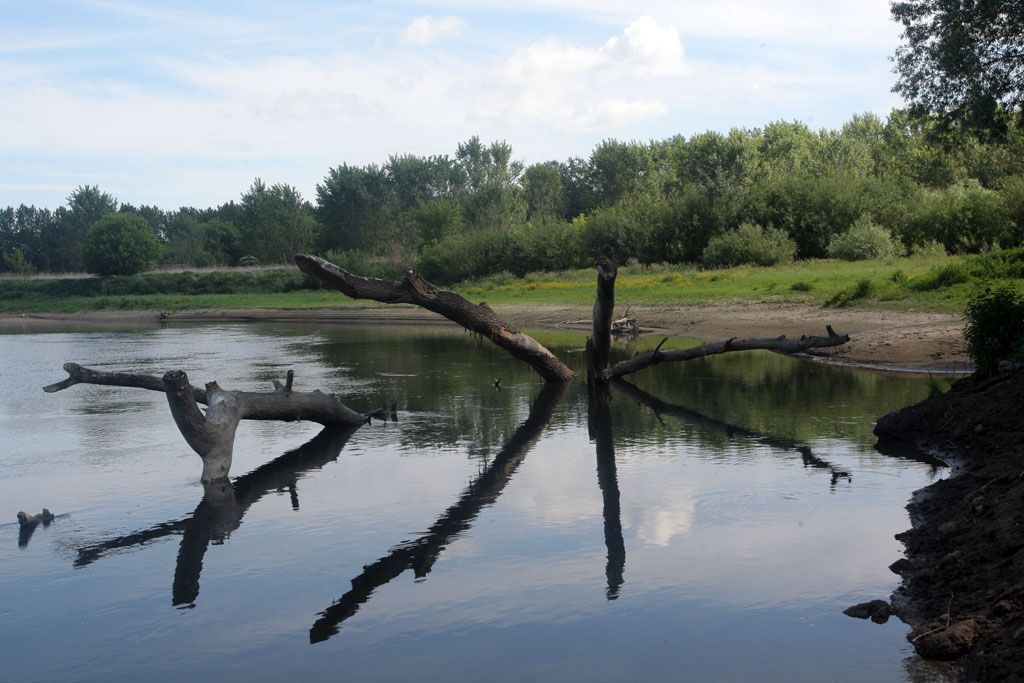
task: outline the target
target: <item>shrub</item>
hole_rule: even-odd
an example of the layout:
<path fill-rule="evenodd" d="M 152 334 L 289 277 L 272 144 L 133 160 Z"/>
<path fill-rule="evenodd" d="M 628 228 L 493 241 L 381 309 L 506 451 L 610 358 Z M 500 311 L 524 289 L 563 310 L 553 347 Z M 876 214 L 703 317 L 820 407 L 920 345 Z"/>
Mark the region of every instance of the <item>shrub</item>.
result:
<path fill-rule="evenodd" d="M 791 285 L 790 290 L 796 292 L 810 292 L 813 288 L 811 284 L 805 281 L 799 281 Z"/>
<path fill-rule="evenodd" d="M 946 256 L 947 252 L 944 245 L 940 242 L 936 240 L 927 240 L 920 243 L 914 244 L 911 249 L 911 255 L 915 257 L 928 258 L 932 258 Z"/>
<path fill-rule="evenodd" d="M 358 250 L 327 251 L 325 258 L 346 270 L 358 276 L 379 278 L 389 280 L 401 279 L 405 269 L 398 263 L 378 258 L 368 251 Z"/>
<path fill-rule="evenodd" d="M 968 346 L 968 351 L 975 363 L 976 371 L 981 375 L 988 375 L 996 370 L 1000 361 L 1010 359 L 1024 360 L 1024 295 L 1016 288 L 1008 284 L 987 287 L 974 296 L 967 305 L 965 336 Z"/>
<path fill-rule="evenodd" d="M 726 267 L 746 264 L 769 266 L 793 260 L 796 254 L 796 244 L 781 230 L 773 228 L 763 228 L 758 225 L 744 223 L 737 228 L 711 238 L 703 252 L 704 264 L 714 267 Z"/>
<path fill-rule="evenodd" d="M 255 267 L 259 265 L 259 260 L 254 256 L 250 255 L 246 255 L 239 258 L 238 265 L 241 267 Z"/>
<path fill-rule="evenodd" d="M 94 223 L 87 233 L 83 250 L 84 261 L 88 272 L 99 275 L 131 275 L 146 269 L 156 255 L 158 247 L 148 223 L 138 215 L 126 213 L 117 213 L 108 215 Z"/>
<path fill-rule="evenodd" d="M 853 261 L 901 256 L 904 252 L 902 245 L 894 239 L 890 232 L 873 221 L 869 215 L 865 214 L 856 220 L 845 232 L 835 236 L 829 241 L 828 252 L 830 257 L 848 261 Z"/>

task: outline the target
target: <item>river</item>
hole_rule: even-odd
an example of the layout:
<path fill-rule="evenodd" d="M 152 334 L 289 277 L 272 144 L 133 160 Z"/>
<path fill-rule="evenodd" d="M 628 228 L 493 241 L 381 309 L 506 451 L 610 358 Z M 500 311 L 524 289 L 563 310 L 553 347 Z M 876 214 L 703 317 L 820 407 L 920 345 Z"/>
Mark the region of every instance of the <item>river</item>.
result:
<path fill-rule="evenodd" d="M 894 534 L 910 526 L 904 506 L 912 491 L 944 475 L 935 464 L 889 457 L 874 451 L 873 420 L 928 395 L 927 378 L 844 369 L 757 351 L 647 369 L 614 389 L 608 410 L 589 411 L 583 381 L 548 392 L 526 366 L 454 326 L 215 324 L 199 326 L 0 328 L 0 466 L 0 654 L 0 681 L 533 680 L 902 681 L 937 675 L 915 659 L 898 619 L 881 626 L 841 614 L 852 603 L 888 596 L 898 579 L 885 568 L 902 554 Z M 330 391 L 360 411 L 396 402 L 398 419 L 349 432 L 327 431 L 308 423 L 242 423 L 236 440 L 233 489 L 203 495 L 200 461 L 177 432 L 161 393 L 85 385 L 46 395 L 40 387 L 61 379 L 67 360 L 107 370 L 149 372 L 185 369 L 196 384 L 216 379 L 224 388 L 265 389 L 292 368 L 297 389 Z M 537 332 L 540 339 L 579 370 L 584 337 L 574 332 Z M 59 516 L 21 538 L 14 513 L 47 507 Z"/>

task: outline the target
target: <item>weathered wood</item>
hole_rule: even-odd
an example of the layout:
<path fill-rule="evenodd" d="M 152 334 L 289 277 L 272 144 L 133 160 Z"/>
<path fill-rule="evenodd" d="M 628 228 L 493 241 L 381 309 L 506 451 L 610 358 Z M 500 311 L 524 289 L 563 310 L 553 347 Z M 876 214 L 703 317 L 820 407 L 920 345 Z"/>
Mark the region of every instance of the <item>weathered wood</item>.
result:
<path fill-rule="evenodd" d="M 301 254 L 294 257 L 295 264 L 304 272 L 318 279 L 354 299 L 367 299 L 389 304 L 403 303 L 416 305 L 439 314 L 469 330 L 485 337 L 514 357 L 529 364 L 547 381 L 565 382 L 573 379 L 575 374 L 550 351 L 531 337 L 516 329 L 485 304 L 473 304 L 454 292 L 439 289 L 410 269 L 401 282 L 391 282 L 380 279 L 357 276 L 321 258 Z"/>
<path fill-rule="evenodd" d="M 660 347 L 665 340 L 652 352 L 637 355 L 603 370 L 603 376 L 608 380 L 624 376 L 663 362 L 680 362 L 708 356 L 731 352 L 754 350 L 768 350 L 788 354 L 794 354 L 812 349 L 842 345 L 849 341 L 849 335 L 835 333 L 831 326 L 827 326 L 828 336 L 802 336 L 798 339 L 790 339 L 784 336 L 773 338 L 733 339 L 708 343 L 682 350 L 661 351 Z"/>
<path fill-rule="evenodd" d="M 592 345 L 590 359 L 591 366 L 599 371 L 609 366 L 611 342 L 611 327 L 615 301 L 615 283 L 617 276 L 617 263 L 613 250 L 607 246 L 601 249 L 596 262 L 597 278 L 596 295 L 592 313 Z M 594 372 L 594 378 L 601 377 L 600 372 Z"/>
<path fill-rule="evenodd" d="M 169 371 L 161 378 L 141 374 L 105 372 L 70 363 L 63 366 L 69 375 L 67 379 L 44 387 L 44 391 L 51 393 L 79 384 L 91 384 L 140 388 L 164 392 L 174 420 L 189 446 L 203 459 L 202 482 L 207 483 L 226 478 L 230 470 L 235 433 L 240 420 L 312 421 L 327 426 L 356 427 L 365 423 L 372 417 L 387 419 L 387 408 L 369 413 L 359 413 L 346 406 L 335 396 L 315 390 L 311 392 L 296 392 L 292 390 L 294 374 L 289 370 L 285 384 L 274 382 L 275 390 L 268 392 L 227 391 L 214 382 L 201 389 L 191 385 L 184 371 Z M 197 405 L 201 403 L 207 405 L 205 415 Z"/>

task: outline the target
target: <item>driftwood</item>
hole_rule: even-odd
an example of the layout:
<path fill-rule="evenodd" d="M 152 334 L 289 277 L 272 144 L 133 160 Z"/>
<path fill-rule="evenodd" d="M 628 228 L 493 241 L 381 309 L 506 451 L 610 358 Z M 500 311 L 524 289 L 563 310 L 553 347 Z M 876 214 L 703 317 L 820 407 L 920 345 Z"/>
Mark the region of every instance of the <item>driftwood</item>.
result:
<path fill-rule="evenodd" d="M 389 282 L 381 279 L 356 276 L 321 258 L 307 255 L 297 255 L 293 258 L 300 269 L 354 299 L 368 299 L 389 304 L 403 303 L 416 305 L 441 315 L 469 330 L 487 338 L 514 357 L 527 363 L 547 381 L 568 381 L 574 379 L 575 374 L 550 351 L 531 337 L 513 327 L 484 303 L 473 304 L 454 292 L 437 288 L 414 271 L 408 271 L 401 282 Z"/>
<path fill-rule="evenodd" d="M 429 573 L 440 554 L 459 534 L 469 529 L 481 510 L 495 502 L 538 439 L 551 419 L 566 390 L 565 383 L 547 383 L 536 398 L 525 421 L 519 426 L 485 470 L 470 483 L 458 500 L 439 517 L 425 534 L 414 540 L 397 545 L 385 556 L 365 566 L 362 573 L 351 580 L 351 589 L 325 609 L 310 629 L 309 636 L 311 643 L 321 642 L 339 633 L 341 623 L 354 615 L 375 591 L 411 568 L 417 578 L 423 578 Z"/>
<path fill-rule="evenodd" d="M 315 390 L 311 392 L 297 392 L 292 389 L 294 374 L 289 370 L 285 383 L 274 381 L 275 390 L 268 392 L 225 391 L 215 382 L 208 383 L 204 390 L 191 385 L 184 371 L 169 371 L 161 378 L 141 374 L 105 372 L 69 363 L 63 366 L 69 376 L 64 380 L 44 387 L 44 391 L 52 393 L 80 384 L 91 384 L 149 389 L 162 392 L 166 395 L 173 418 L 189 446 L 203 459 L 202 482 L 207 483 L 226 479 L 231 466 L 235 433 L 239 422 L 244 419 L 289 421 L 306 420 L 326 426 L 354 427 L 364 424 L 372 417 L 386 419 L 386 410 L 369 413 L 359 413 L 346 406 L 334 395 Z M 205 414 L 197 407 L 200 403 L 208 406 Z"/>
<path fill-rule="evenodd" d="M 602 375 L 605 380 L 621 377 L 663 362 L 678 362 L 735 351 L 768 350 L 786 354 L 794 354 L 813 349 L 842 345 L 849 341 L 849 335 L 835 333 L 831 326 L 826 326 L 827 336 L 802 336 L 798 339 L 790 339 L 785 336 L 770 338 L 736 339 L 708 343 L 682 350 L 661 351 L 661 347 L 668 338 L 664 338 L 652 352 L 637 355 L 629 359 L 619 362 L 603 371 Z"/>

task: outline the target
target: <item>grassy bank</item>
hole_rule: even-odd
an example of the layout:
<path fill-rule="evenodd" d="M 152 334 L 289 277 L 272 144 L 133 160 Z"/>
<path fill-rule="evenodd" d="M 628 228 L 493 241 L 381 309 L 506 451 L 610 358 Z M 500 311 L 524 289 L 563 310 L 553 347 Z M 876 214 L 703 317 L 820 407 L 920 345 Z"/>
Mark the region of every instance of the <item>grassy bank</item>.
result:
<path fill-rule="evenodd" d="M 772 267 L 743 267 L 715 270 L 670 266 L 625 266 L 620 268 L 616 298 L 621 305 L 683 305 L 733 301 L 756 302 L 785 302 L 816 306 L 859 306 L 961 313 L 968 296 L 991 278 L 1020 281 L 1024 274 L 1024 248 L 966 257 L 899 258 L 880 261 L 845 262 L 829 260 L 803 261 Z M 255 272 L 155 273 L 120 278 L 0 279 L 0 313 L 73 312 L 99 310 L 150 310 L 277 308 L 303 309 L 342 306 L 367 306 L 373 303 L 352 301 L 293 269 Z M 507 274 L 458 284 L 452 288 L 472 300 L 493 303 L 591 305 L 594 294 L 594 272 L 588 269 L 552 273 L 533 273 L 519 279 Z"/>

